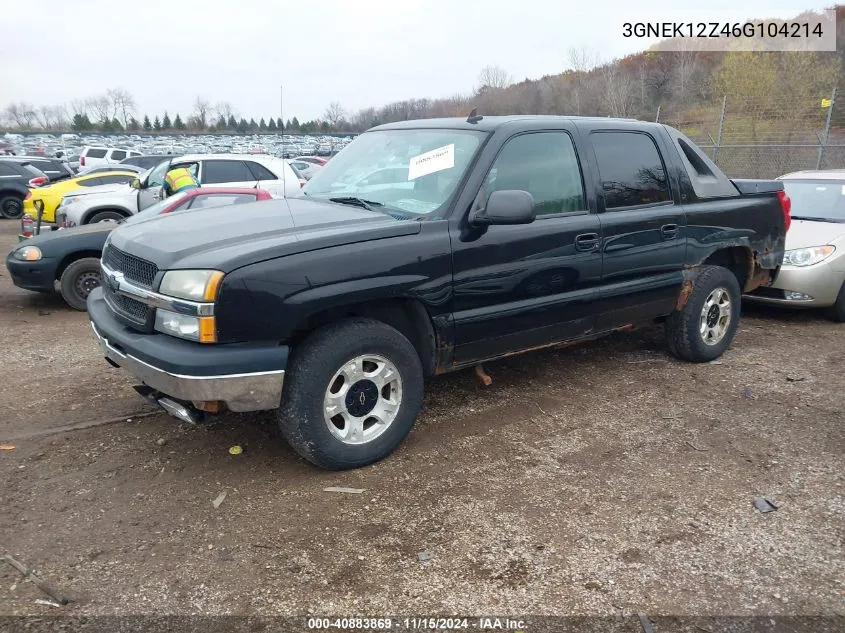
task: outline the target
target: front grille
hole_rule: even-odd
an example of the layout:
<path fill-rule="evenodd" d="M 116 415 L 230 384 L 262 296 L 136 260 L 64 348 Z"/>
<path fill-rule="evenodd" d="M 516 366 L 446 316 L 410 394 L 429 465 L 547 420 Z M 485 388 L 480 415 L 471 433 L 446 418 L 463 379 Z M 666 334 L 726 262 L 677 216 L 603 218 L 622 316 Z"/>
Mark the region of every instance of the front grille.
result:
<path fill-rule="evenodd" d="M 147 320 L 151 307 L 145 304 L 124 295 L 115 293 L 107 284 L 102 284 L 105 301 L 113 311 L 127 319 L 140 325 L 146 325 Z"/>
<path fill-rule="evenodd" d="M 158 270 L 156 265 L 140 258 L 123 252 L 110 245 L 105 250 L 102 257 L 103 264 L 112 270 L 122 272 L 125 278 L 128 280 L 148 288 L 152 288 Z"/>

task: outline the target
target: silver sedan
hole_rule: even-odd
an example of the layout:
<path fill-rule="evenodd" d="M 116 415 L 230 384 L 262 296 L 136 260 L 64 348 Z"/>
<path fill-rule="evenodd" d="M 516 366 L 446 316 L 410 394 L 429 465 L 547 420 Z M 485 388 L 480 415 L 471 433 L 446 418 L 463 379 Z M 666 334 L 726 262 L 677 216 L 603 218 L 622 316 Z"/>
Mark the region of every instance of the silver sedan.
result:
<path fill-rule="evenodd" d="M 756 302 L 806 308 L 824 308 L 835 321 L 845 322 L 845 170 L 795 172 L 781 177 L 791 202 L 792 222 L 786 236 L 786 251 L 782 267 L 772 285 L 760 288 L 744 298 Z"/>

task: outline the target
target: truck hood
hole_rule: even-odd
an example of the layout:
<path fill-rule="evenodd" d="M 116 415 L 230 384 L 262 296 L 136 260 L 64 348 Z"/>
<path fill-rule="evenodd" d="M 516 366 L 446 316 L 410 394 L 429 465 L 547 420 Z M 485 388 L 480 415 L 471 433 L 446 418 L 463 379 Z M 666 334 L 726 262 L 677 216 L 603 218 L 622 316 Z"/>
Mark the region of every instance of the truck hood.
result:
<path fill-rule="evenodd" d="M 155 263 L 159 269 L 216 269 L 227 273 L 246 265 L 282 256 L 359 242 L 414 234 L 420 231 L 420 222 L 397 219 L 377 211 L 371 211 L 346 205 L 297 198 L 272 200 L 162 215 L 120 226 L 110 236 L 110 244 L 123 251 Z"/>
<path fill-rule="evenodd" d="M 825 222 L 818 221 L 793 219 L 786 236 L 786 250 L 789 250 L 834 244 L 836 240 L 845 236 L 845 223 Z"/>

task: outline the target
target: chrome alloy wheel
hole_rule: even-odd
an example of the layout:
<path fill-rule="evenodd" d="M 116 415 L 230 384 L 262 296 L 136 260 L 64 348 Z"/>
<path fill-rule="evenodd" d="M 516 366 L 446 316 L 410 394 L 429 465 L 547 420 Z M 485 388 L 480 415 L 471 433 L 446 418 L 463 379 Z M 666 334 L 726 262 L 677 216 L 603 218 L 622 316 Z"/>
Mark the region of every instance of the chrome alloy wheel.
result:
<path fill-rule="evenodd" d="M 730 295 L 724 287 L 716 287 L 708 296 L 703 306 L 700 316 L 700 334 L 705 345 L 717 345 L 726 335 L 731 322 L 732 308 Z"/>
<path fill-rule="evenodd" d="M 345 444 L 359 445 L 371 442 L 384 433 L 395 420 L 402 402 L 402 377 L 395 365 L 384 357 L 369 354 L 355 357 L 343 365 L 330 381 L 324 397 L 324 419 L 332 435 Z"/>

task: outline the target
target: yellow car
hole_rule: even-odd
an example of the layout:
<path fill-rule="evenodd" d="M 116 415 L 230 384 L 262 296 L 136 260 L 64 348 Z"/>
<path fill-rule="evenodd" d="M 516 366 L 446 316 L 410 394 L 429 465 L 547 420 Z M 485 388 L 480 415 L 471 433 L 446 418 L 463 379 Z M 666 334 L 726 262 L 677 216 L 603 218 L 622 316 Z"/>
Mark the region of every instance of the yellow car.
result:
<path fill-rule="evenodd" d="M 31 188 L 24 201 L 24 214 L 28 214 L 35 220 L 37 213 L 35 206 L 35 201 L 42 200 L 44 204 L 42 222 L 49 223 L 55 222 L 55 212 L 64 195 L 83 188 L 109 184 L 127 184 L 139 175 L 136 171 L 125 171 L 111 171 L 73 177 L 48 186 Z"/>

